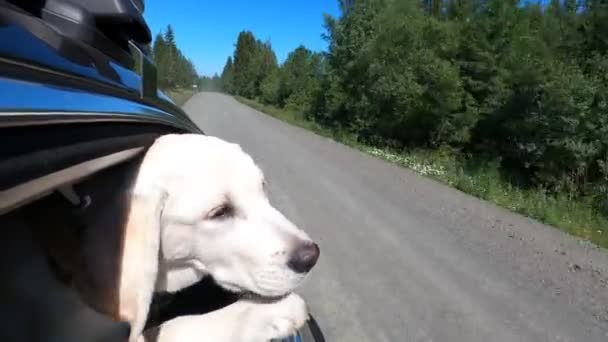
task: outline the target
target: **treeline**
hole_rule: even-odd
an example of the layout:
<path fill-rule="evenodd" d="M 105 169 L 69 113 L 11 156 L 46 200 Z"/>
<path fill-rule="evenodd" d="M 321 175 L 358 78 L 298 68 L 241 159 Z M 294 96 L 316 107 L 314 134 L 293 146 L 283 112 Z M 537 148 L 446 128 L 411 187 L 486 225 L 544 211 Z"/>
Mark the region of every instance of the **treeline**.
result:
<path fill-rule="evenodd" d="M 158 33 L 153 42 L 152 54 L 158 73 L 158 82 L 161 89 L 189 88 L 198 83 L 198 76 L 195 68 L 192 62 L 187 58 L 183 54 L 176 44 L 175 38 L 175 34 L 170 24 L 164 32 Z"/>
<path fill-rule="evenodd" d="M 224 91 L 274 105 L 298 110 L 308 119 L 330 128 L 351 133 L 363 143 L 407 149 L 416 148 L 443 149 L 498 165 L 505 176 L 523 186 L 539 186 L 551 191 L 592 198 L 597 203 L 605 202 L 608 190 L 608 0 L 556 0 L 523 3 L 517 0 L 340 0 L 341 17 L 326 16 L 325 23 L 329 51 L 323 55 L 298 46 L 279 67 L 270 44 L 256 39 L 250 31 L 239 34 L 234 54 L 228 60 L 221 76 Z"/>
<path fill-rule="evenodd" d="M 220 79 L 222 90 L 236 95 L 259 100 L 265 103 L 302 111 L 309 111 L 314 98 L 319 96 L 320 82 L 324 76 L 323 67 L 325 62 L 322 54 L 310 51 L 302 45 L 289 54 L 285 62 L 279 67 L 276 56 L 269 42 L 258 41 L 250 31 L 242 31 L 238 37 L 234 55 L 228 58 Z"/>
<path fill-rule="evenodd" d="M 199 89 L 202 91 L 222 91 L 221 80 L 219 76 L 220 75 L 215 74 L 211 77 L 207 76 L 201 76 L 199 80 Z"/>

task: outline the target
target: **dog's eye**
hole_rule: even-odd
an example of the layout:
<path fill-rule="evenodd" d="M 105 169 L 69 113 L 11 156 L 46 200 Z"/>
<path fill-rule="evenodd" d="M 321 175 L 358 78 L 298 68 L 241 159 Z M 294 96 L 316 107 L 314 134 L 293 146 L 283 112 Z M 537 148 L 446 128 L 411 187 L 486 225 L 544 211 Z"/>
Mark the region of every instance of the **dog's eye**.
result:
<path fill-rule="evenodd" d="M 233 216 L 234 210 L 234 209 L 231 205 L 227 204 L 223 204 L 215 208 L 211 211 L 208 213 L 207 218 L 210 219 L 216 220 L 223 219 Z"/>

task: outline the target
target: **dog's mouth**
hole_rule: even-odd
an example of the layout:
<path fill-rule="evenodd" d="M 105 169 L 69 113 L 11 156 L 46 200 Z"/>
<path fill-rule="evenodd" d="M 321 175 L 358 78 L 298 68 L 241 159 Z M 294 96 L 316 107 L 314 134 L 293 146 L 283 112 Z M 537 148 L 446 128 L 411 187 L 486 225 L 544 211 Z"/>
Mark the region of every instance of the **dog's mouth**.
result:
<path fill-rule="evenodd" d="M 288 296 L 291 293 L 286 293 L 282 295 L 278 296 L 267 296 L 261 295 L 250 291 L 240 292 L 239 297 L 240 299 L 244 299 L 255 302 L 260 303 L 271 303 L 276 302 Z"/>
<path fill-rule="evenodd" d="M 240 285 L 235 283 L 223 281 L 217 281 L 217 284 L 221 287 L 231 292 L 240 294 L 244 293 L 249 291 Z"/>
<path fill-rule="evenodd" d="M 219 285 L 226 290 L 231 292 L 237 294 L 239 298 L 263 303 L 268 302 L 268 303 L 277 301 L 289 295 L 289 292 L 279 295 L 267 295 L 261 294 L 245 288 L 237 284 L 229 282 L 220 282 Z"/>

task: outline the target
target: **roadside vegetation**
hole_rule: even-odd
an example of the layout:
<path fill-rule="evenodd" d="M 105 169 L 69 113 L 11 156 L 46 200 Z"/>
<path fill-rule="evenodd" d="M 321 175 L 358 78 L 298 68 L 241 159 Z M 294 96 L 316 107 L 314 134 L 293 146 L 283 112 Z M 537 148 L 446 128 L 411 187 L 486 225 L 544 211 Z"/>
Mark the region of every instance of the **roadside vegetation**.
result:
<path fill-rule="evenodd" d="M 165 31 L 157 34 L 152 44 L 152 57 L 157 68 L 159 87 L 177 104 L 181 106 L 198 90 L 194 86 L 200 87 L 200 80 L 192 61 L 187 58 L 177 46 L 174 32 L 170 24 Z"/>
<path fill-rule="evenodd" d="M 182 106 L 195 94 L 197 90 L 195 89 L 190 88 L 186 89 L 182 88 L 176 88 L 178 89 L 173 89 L 165 91 L 165 94 L 171 98 L 175 104 L 181 107 Z"/>
<path fill-rule="evenodd" d="M 404 166 L 509 209 L 551 224 L 608 248 L 608 39 L 608 2 L 596 0 L 563 0 L 522 2 L 515 0 L 381 0 L 353 1 L 341 0 L 342 14 L 337 18 L 325 16 L 326 37 L 330 46 L 327 53 L 314 52 L 303 46 L 297 47 L 280 66 L 270 44 L 256 39 L 252 32 L 242 31 L 238 37 L 234 54 L 227 61 L 221 77 L 211 80 L 214 85 L 245 103 L 281 119 L 330 137 L 381 158 Z"/>
<path fill-rule="evenodd" d="M 409 168 L 421 175 L 438 180 L 460 190 L 513 211 L 559 228 L 571 234 L 592 242 L 604 248 L 608 248 L 608 238 L 607 233 L 608 219 L 594 208 L 594 204 L 585 198 L 574 198 L 566 193 L 550 193 L 542 188 L 531 188 L 519 187 L 503 179 L 498 165 L 490 165 L 485 162 L 444 150 L 419 149 L 415 150 L 403 150 L 377 147 L 359 142 L 355 136 L 344 131 L 338 132 L 306 119 L 302 113 L 268 105 L 252 100 L 236 96 L 237 100 L 242 103 L 290 124 L 304 128 L 387 161 Z"/>

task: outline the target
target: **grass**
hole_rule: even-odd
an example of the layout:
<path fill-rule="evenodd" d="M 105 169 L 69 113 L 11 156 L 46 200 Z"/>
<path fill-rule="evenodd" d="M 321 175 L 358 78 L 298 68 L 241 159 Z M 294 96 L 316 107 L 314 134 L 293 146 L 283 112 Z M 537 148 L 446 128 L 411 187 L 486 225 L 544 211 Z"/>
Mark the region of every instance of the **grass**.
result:
<path fill-rule="evenodd" d="M 171 98 L 177 105 L 181 107 L 183 105 L 196 93 L 196 91 L 192 89 L 188 89 L 178 88 L 179 89 L 174 89 L 165 91 L 165 94 Z"/>
<path fill-rule="evenodd" d="M 523 189 L 515 186 L 501 177 L 498 167 L 485 163 L 470 164 L 450 152 L 422 150 L 406 152 L 374 147 L 358 143 L 354 137 L 345 133 L 330 130 L 306 119 L 299 113 L 266 105 L 237 96 L 239 102 L 293 125 L 301 127 L 350 146 L 381 159 L 409 168 L 421 175 L 435 179 L 467 193 L 518 213 L 556 227 L 582 239 L 590 241 L 599 246 L 608 248 L 608 218 L 598 213 L 590 203 L 584 199 L 575 200 L 566 194 L 550 195 L 542 189 Z"/>

